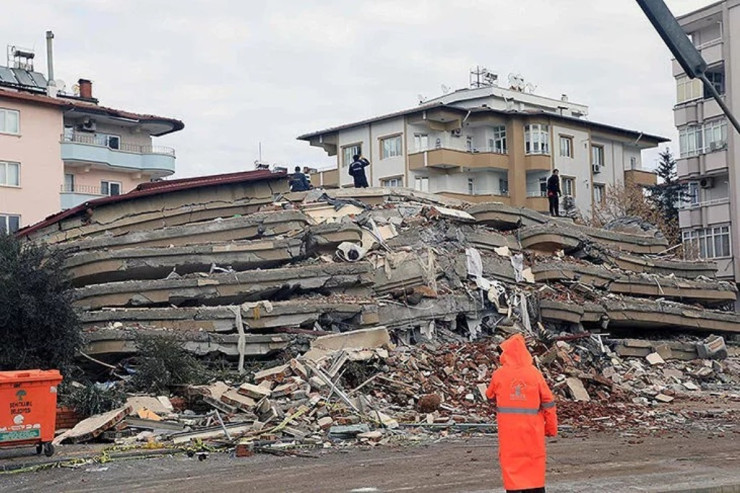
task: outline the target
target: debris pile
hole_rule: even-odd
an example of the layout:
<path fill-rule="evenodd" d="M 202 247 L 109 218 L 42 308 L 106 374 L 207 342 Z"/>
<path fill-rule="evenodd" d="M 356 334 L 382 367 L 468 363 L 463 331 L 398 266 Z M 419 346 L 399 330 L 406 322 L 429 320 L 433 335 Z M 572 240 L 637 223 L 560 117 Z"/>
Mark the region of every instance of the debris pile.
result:
<path fill-rule="evenodd" d="M 205 439 L 277 444 L 286 441 L 316 444 L 348 437 L 374 442 L 419 429 L 491 427 L 492 408 L 483 393 L 497 364 L 495 346 L 510 333 L 524 332 L 536 361 L 560 399 L 566 424 L 628 423 L 672 402 L 716 392 L 736 400 L 739 372 L 731 341 L 740 331 L 740 316 L 728 310 L 737 300 L 737 287 L 716 279 L 716 265 L 671 257 L 666 239 L 646 225 L 629 219 L 608 229 L 591 228 L 500 203 L 471 204 L 434 195 L 400 189 L 322 190 L 296 193 L 271 193 L 247 200 L 224 185 L 215 192 L 196 194 L 165 190 L 143 201 L 89 203 L 83 215 L 64 214 L 25 234 L 70 253 L 67 268 L 75 286 L 75 302 L 86 330 L 88 364 L 116 369 L 107 375 L 126 381 L 137 369 L 127 363 L 137 352 L 136 338 L 143 334 L 168 335 L 181 341 L 184 348 L 199 357 L 226 362 L 235 369 L 236 378 L 171 390 L 183 403 L 161 412 L 135 402 L 60 439 L 70 441 L 91 439 L 89 428 L 123 439 L 165 438 L 176 444 Z"/>

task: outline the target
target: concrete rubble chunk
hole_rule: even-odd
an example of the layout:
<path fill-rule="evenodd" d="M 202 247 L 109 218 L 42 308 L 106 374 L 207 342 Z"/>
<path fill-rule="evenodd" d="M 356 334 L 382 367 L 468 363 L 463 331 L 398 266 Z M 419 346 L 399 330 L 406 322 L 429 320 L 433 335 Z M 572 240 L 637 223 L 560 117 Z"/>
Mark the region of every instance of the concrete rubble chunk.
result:
<path fill-rule="evenodd" d="M 269 397 L 271 394 L 271 390 L 261 386 L 248 383 L 243 383 L 238 390 L 239 393 L 248 397 L 259 400 L 265 397 Z"/>
<path fill-rule="evenodd" d="M 255 382 L 260 382 L 266 380 L 281 381 L 291 375 L 292 371 L 288 364 L 284 364 L 256 372 L 254 375 Z"/>
<path fill-rule="evenodd" d="M 220 400 L 225 403 L 229 405 L 233 406 L 240 410 L 245 411 L 250 411 L 256 406 L 257 402 L 253 399 L 245 395 L 244 395 L 233 389 L 230 389 L 223 393 Z"/>
<path fill-rule="evenodd" d="M 591 400 L 590 396 L 580 379 L 573 377 L 568 377 L 566 380 L 566 384 L 571 393 L 572 396 L 575 401 L 587 402 Z"/>
<path fill-rule="evenodd" d="M 658 365 L 666 363 L 659 353 L 655 352 L 654 352 L 647 355 L 646 358 L 649 364 L 654 365 Z"/>
<path fill-rule="evenodd" d="M 707 338 L 697 345 L 698 356 L 702 359 L 714 359 L 718 360 L 727 358 L 728 353 L 724 338 L 716 335 L 712 335 Z"/>
<path fill-rule="evenodd" d="M 655 400 L 659 402 L 665 403 L 669 403 L 673 401 L 674 397 L 659 393 L 659 394 L 655 396 Z"/>
<path fill-rule="evenodd" d="M 388 331 L 385 327 L 377 327 L 373 328 L 363 329 L 343 333 L 321 336 L 312 341 L 311 347 L 327 350 L 339 350 L 353 348 L 377 348 L 390 346 L 390 337 Z"/>

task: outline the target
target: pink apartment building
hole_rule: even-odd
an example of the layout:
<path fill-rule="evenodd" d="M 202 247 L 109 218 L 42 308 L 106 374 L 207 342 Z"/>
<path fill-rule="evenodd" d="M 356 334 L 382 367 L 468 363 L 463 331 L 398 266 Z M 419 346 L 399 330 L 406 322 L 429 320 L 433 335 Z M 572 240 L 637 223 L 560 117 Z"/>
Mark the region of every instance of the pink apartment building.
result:
<path fill-rule="evenodd" d="M 54 213 L 102 196 L 126 193 L 140 184 L 171 175 L 175 172 L 175 149 L 153 145 L 152 138 L 181 130 L 185 124 L 175 119 L 129 112 L 101 106 L 93 96 L 91 82 L 82 78 L 71 94 L 62 93 L 39 72 L 35 72 L 28 58 L 33 53 L 20 51 L 21 57 L 7 67 L 0 66 L 0 232 L 11 232 L 41 220 Z"/>

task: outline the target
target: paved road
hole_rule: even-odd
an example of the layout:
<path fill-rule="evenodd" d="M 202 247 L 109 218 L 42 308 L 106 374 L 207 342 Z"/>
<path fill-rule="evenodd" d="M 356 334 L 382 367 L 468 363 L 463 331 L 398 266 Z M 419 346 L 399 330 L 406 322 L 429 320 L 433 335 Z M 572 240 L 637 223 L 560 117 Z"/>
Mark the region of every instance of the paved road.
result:
<path fill-rule="evenodd" d="M 203 492 L 218 491 L 275 493 L 294 492 L 341 493 L 384 492 L 468 492 L 502 491 L 499 472 L 495 458 L 494 437 L 478 437 L 430 444 L 366 449 L 350 448 L 323 453 L 320 458 L 275 457 L 263 455 L 248 458 L 235 458 L 216 453 L 203 462 L 181 456 L 140 460 L 124 460 L 72 469 L 57 469 L 0 477 L 0 491 L 17 492 L 45 491 L 84 492 L 91 491 L 117 493 L 135 491 L 160 492 Z M 631 492 L 720 491 L 724 493 L 740 491 L 740 433 L 709 435 L 697 432 L 641 439 L 603 434 L 595 436 L 559 438 L 549 444 L 548 492 Z M 692 488 L 726 485 L 724 489 L 697 490 Z"/>

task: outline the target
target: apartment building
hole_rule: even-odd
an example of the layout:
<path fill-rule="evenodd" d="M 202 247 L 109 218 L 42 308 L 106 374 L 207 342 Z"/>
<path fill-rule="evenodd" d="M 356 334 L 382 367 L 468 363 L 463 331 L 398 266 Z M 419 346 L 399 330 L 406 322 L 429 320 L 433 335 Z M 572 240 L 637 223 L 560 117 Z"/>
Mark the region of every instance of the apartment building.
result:
<path fill-rule="evenodd" d="M 180 130 L 185 126 L 177 119 L 135 113 L 103 106 L 93 97 L 92 82 L 83 78 L 67 92 L 60 81 L 49 81 L 46 76 L 33 68 L 34 51 L 10 47 L 9 52 L 13 57 L 6 66 L 0 66 L 0 232 L 11 232 L 41 220 L 51 214 L 102 196 L 126 193 L 141 184 L 175 173 L 175 150 L 168 147 L 153 145 L 153 138 Z"/>
<path fill-rule="evenodd" d="M 717 103 L 705 89 L 701 81 L 689 79 L 674 59 L 672 72 L 676 80 L 677 94 L 674 116 L 680 137 L 677 164 L 679 178 L 688 184 L 688 198 L 682 203 L 679 215 L 680 225 L 687 255 L 717 261 L 720 277 L 737 281 L 740 274 L 738 264 L 740 240 L 737 224 L 740 217 L 740 205 L 737 194 L 740 184 L 735 164 L 740 162 L 740 140 Z M 740 112 L 740 102 L 734 100 L 733 94 L 740 95 L 740 36 L 731 33 L 740 29 L 740 0 L 724 0 L 680 17 L 678 21 L 700 52 L 708 65 L 708 77 L 736 115 Z"/>
<path fill-rule="evenodd" d="M 661 137 L 590 121 L 587 106 L 570 102 L 565 94 L 558 100 L 536 95 L 522 87 L 500 87 L 494 83 L 455 91 L 409 109 L 302 135 L 298 138 L 324 150 L 328 155 L 337 157 L 337 167 L 315 173 L 311 182 L 328 187 L 345 187 L 353 185 L 347 170 L 354 154 L 362 154 L 372 162 L 367 169 L 370 186 L 407 187 L 476 202 L 496 201 L 546 212 L 548 208 L 545 190 L 546 180 L 554 168 L 559 168 L 563 195 L 573 197 L 576 206 L 584 216 L 590 216 L 593 204 L 604 200 L 607 187 L 629 181 L 643 185 L 655 184 L 655 174 L 642 169 L 641 152 L 668 140 Z"/>

